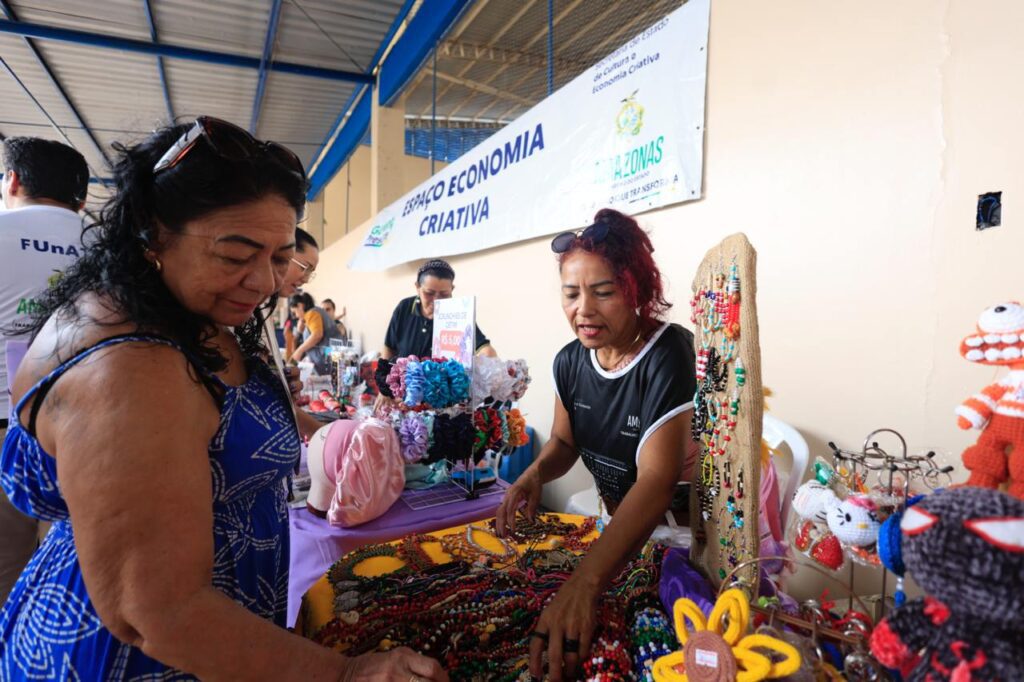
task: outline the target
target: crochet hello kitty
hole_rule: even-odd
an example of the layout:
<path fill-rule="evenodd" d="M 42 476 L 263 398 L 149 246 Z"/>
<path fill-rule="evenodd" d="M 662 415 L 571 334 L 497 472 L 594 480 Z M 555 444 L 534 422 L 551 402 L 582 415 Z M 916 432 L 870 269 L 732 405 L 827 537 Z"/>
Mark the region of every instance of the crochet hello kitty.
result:
<path fill-rule="evenodd" d="M 795 548 L 824 566 L 833 570 L 840 568 L 845 560 L 838 537 L 829 529 L 828 519 L 831 512 L 839 506 L 839 499 L 831 488 L 816 481 L 808 481 L 801 485 L 795 493 L 792 508 L 800 518 L 797 523 L 793 544 Z"/>

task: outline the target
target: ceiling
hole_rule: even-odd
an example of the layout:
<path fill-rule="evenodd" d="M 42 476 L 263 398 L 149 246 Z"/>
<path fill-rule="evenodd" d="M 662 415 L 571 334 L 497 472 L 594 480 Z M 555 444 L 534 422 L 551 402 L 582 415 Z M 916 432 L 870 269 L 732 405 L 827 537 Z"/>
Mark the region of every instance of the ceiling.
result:
<path fill-rule="evenodd" d="M 224 118 L 249 129 L 258 137 L 287 145 L 299 155 L 320 188 L 342 165 L 368 128 L 368 100 L 358 95 L 372 81 L 383 59 L 402 50 L 400 38 L 416 45 L 401 54 L 407 70 L 389 90 L 400 94 L 409 130 L 437 127 L 460 129 L 457 145 L 448 145 L 439 156 L 419 135 L 419 151 L 448 161 L 508 123 L 640 31 L 683 3 L 679 0 L 343 0 L 0 0 L 0 136 L 32 135 L 67 141 L 85 155 L 94 176 L 89 198 L 93 207 L 102 201 L 113 143 L 137 140 L 170 120 L 187 121 L 203 114 Z"/>
<path fill-rule="evenodd" d="M 189 120 L 202 113 L 227 119 L 251 130 L 258 137 L 278 141 L 292 148 L 309 167 L 329 136 L 358 82 L 284 72 L 274 69 L 280 62 L 369 76 L 387 41 L 412 4 L 401 0 L 75 0 L 0 0 L 0 17 L 27 24 L 220 53 L 260 61 L 267 50 L 266 67 L 244 67 L 131 52 L 110 47 L 0 33 L 0 83 L 0 136 L 30 135 L 68 141 L 85 156 L 96 179 L 106 177 L 112 143 L 135 140 L 172 119 Z M 98 183 L 90 193 L 100 195 Z"/>

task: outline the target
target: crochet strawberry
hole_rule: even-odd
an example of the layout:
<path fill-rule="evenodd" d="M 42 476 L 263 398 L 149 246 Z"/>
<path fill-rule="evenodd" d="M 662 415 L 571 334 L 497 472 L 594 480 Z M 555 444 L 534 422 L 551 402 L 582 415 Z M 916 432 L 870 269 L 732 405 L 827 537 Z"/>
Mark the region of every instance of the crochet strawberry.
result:
<path fill-rule="evenodd" d="M 828 534 L 818 542 L 811 549 L 810 556 L 815 560 L 824 566 L 833 570 L 839 569 L 843 564 L 844 560 L 844 556 L 842 548 L 838 538 L 832 534 Z"/>

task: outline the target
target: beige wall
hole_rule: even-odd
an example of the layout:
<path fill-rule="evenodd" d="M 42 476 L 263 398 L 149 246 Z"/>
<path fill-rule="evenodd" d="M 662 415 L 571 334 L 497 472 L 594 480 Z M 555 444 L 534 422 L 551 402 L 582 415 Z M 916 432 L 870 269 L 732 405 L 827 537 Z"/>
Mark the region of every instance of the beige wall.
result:
<path fill-rule="evenodd" d="M 327 185 L 318 200 L 323 202 L 324 237 L 323 244 L 329 245 L 344 237 L 347 231 L 356 231 L 362 234 L 362 224 L 370 219 L 370 147 L 360 144 L 349 161 Z M 389 179 L 403 187 L 402 194 L 431 176 L 431 160 L 407 155 L 403 160 L 401 177 Z M 435 162 L 435 168 L 438 172 L 447 165 L 442 162 Z M 351 184 L 346 193 L 347 183 Z"/>
<path fill-rule="evenodd" d="M 1024 80 L 1024 47 L 1017 30 L 1024 22 L 1024 5 L 1008 0 L 991 0 L 982 7 L 966 0 L 843 3 L 797 0 L 756 3 L 717 0 L 712 7 L 704 199 L 641 216 L 657 247 L 657 259 L 671 286 L 672 319 L 687 325 L 689 283 L 704 252 L 727 234 L 743 230 L 758 250 L 758 300 L 765 385 L 774 390 L 769 410 L 805 433 L 814 453 L 824 453 L 827 440 L 857 448 L 868 431 L 886 425 L 902 431 L 914 452 L 935 447 L 951 463 L 976 435 L 956 429 L 952 408 L 997 373 L 959 359 L 957 347 L 983 308 L 999 300 L 1024 296 L 1020 262 L 1024 237 L 1014 211 L 1024 190 L 1019 164 L 1024 155 Z M 547 434 L 553 398 L 549 367 L 554 354 L 571 336 L 558 304 L 558 276 L 545 238 L 452 259 L 459 292 L 477 294 L 480 324 L 503 356 L 527 358 L 535 379 L 524 402 L 530 424 Z M 379 346 L 395 301 L 413 293 L 414 263 L 379 273 L 352 273 L 344 265 L 367 229 L 365 225 L 327 249 L 314 287 L 317 297 L 329 295 L 348 308 L 349 322 L 370 346 Z M 978 193 L 1003 190 L 1005 225 L 978 233 L 973 224 Z M 545 503 L 558 509 L 570 493 L 589 484 L 580 468 L 545 491 Z M 809 581 L 795 591 L 810 594 L 821 587 Z"/>

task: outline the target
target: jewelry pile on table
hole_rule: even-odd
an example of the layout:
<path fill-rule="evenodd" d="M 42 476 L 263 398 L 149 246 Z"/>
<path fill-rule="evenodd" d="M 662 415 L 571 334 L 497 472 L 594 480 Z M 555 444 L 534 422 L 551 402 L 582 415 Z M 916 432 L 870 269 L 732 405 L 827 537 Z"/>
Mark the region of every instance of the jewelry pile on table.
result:
<path fill-rule="evenodd" d="M 572 572 L 590 543 L 584 540 L 594 529 L 593 518 L 578 526 L 548 515 L 539 515 L 533 523 L 520 518 L 510 539 L 497 538 L 490 526 L 470 525 L 462 532 L 442 537 L 415 534 L 392 544 L 368 546 L 339 559 L 327 574 L 334 591 L 334 618 L 312 635 L 315 642 L 354 655 L 404 646 L 439 660 L 453 680 L 508 681 L 531 678 L 527 669 L 531 633 L 543 609 Z M 582 662 L 584 680 L 649 680 L 651 663 L 674 641 L 670 623 L 657 598 L 663 547 L 651 544 L 626 565 L 600 600 L 597 617 L 598 626 L 588 659 Z M 365 560 L 384 555 L 404 562 L 402 569 L 377 577 L 360 577 L 354 569 Z M 435 564 L 422 546 L 438 542 L 453 561 Z M 494 551 L 479 542 L 490 535 L 490 545 L 502 548 Z M 527 544 L 521 551 L 514 542 Z"/>

